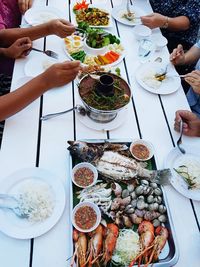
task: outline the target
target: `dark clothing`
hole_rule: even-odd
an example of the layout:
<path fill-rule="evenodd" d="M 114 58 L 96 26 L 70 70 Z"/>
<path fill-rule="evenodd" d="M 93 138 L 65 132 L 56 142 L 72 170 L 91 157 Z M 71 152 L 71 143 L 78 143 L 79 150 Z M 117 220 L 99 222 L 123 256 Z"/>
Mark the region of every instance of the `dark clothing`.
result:
<path fill-rule="evenodd" d="M 175 48 L 177 47 L 177 44 L 183 44 L 185 49 L 189 50 L 188 49 L 196 43 L 200 22 L 200 0 L 150 0 L 153 10 L 155 13 L 159 13 L 166 16 L 174 18 L 174 17 L 183 16 L 187 16 L 190 21 L 190 28 L 187 30 L 183 31 L 173 32 L 167 29 L 162 29 L 163 34 L 168 40 L 169 45 L 168 46 L 170 52 Z"/>

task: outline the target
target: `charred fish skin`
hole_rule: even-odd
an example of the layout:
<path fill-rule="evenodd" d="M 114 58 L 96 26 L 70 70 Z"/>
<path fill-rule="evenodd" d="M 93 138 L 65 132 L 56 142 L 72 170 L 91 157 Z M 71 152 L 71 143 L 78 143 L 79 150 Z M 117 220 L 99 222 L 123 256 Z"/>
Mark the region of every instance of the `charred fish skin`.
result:
<path fill-rule="evenodd" d="M 92 162 L 96 160 L 98 158 L 102 156 L 104 151 L 103 146 L 99 145 L 98 146 L 84 142 L 78 141 L 68 141 L 69 146 L 68 149 L 69 150 L 71 155 L 77 158 L 82 161 L 87 162 Z"/>
<path fill-rule="evenodd" d="M 68 141 L 69 146 L 68 149 L 70 151 L 71 155 L 83 161 L 90 162 L 92 162 L 96 160 L 102 156 L 104 151 L 106 150 L 119 151 L 124 151 L 128 150 L 128 146 L 124 144 L 115 144 L 107 142 L 106 142 L 101 145 L 100 144 L 96 145 L 96 144 L 79 141 Z"/>
<path fill-rule="evenodd" d="M 128 182 L 133 180 L 137 178 L 144 178 L 149 181 L 158 183 L 163 185 L 169 184 L 171 176 L 171 172 L 169 169 L 161 170 L 149 170 L 144 168 L 144 164 L 139 162 L 132 158 L 126 156 L 119 153 L 124 151 L 129 148 L 125 145 L 108 143 L 108 142 L 100 144 L 89 143 L 78 141 L 68 141 L 69 145 L 68 149 L 73 157 L 74 156 L 82 161 L 90 162 L 95 165 L 100 175 L 106 180 L 120 182 Z"/>

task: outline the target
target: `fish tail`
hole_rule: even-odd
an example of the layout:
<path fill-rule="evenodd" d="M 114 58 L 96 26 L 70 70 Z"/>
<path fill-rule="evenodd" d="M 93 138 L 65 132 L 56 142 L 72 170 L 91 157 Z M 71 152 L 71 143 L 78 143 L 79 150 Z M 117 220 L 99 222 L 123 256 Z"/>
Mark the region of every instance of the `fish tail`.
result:
<path fill-rule="evenodd" d="M 168 185 L 170 184 L 170 180 L 172 176 L 171 170 L 169 169 L 162 169 L 164 170 L 159 170 L 155 171 L 152 177 L 154 182 L 155 182 L 161 185 Z"/>

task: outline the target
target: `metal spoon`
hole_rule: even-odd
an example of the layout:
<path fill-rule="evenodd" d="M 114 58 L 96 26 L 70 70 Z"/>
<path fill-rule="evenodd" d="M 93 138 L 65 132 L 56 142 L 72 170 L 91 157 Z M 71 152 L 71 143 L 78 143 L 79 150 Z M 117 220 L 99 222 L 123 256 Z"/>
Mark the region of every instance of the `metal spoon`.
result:
<path fill-rule="evenodd" d="M 187 152 L 179 145 L 182 144 L 182 140 L 183 128 L 183 121 L 181 118 L 180 123 L 180 136 L 178 140 L 177 141 L 177 146 L 182 154 L 185 154 Z"/>
<path fill-rule="evenodd" d="M 76 106 L 70 109 L 60 112 L 49 114 L 45 115 L 40 118 L 42 121 L 50 119 L 64 114 L 72 111 L 75 110 L 80 114 L 84 116 L 88 113 L 87 112 L 86 110 L 83 106 L 79 105 L 76 105 Z"/>
<path fill-rule="evenodd" d="M 129 20 L 133 20 L 134 18 L 134 14 L 135 13 L 131 12 L 130 7 L 130 2 L 129 1 L 131 0 L 127 0 L 126 8 L 127 10 L 127 14 L 125 14 L 126 18 Z"/>

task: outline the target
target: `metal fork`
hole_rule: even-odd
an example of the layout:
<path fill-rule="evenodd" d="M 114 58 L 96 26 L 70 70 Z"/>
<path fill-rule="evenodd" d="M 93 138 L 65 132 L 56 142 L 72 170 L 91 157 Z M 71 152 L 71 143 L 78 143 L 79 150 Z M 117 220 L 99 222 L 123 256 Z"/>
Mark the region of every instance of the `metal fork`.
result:
<path fill-rule="evenodd" d="M 183 121 L 181 118 L 180 123 L 180 136 L 178 140 L 177 141 L 177 146 L 182 154 L 185 154 L 187 152 L 179 145 L 182 144 L 182 140 L 183 128 Z"/>
<path fill-rule="evenodd" d="M 31 50 L 32 50 L 46 54 L 46 55 L 55 59 L 58 59 L 58 54 L 50 50 L 47 50 L 45 51 L 35 48 L 32 47 Z"/>

